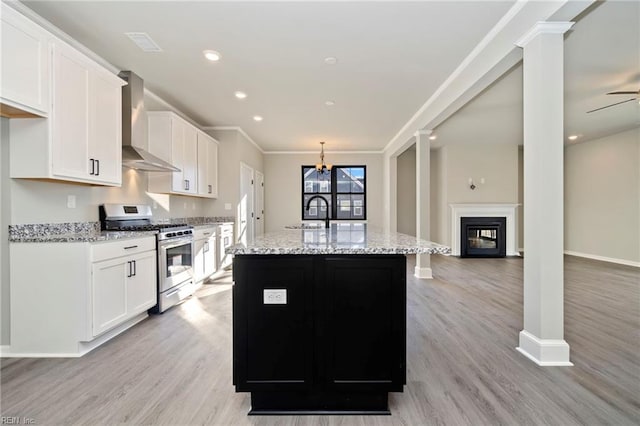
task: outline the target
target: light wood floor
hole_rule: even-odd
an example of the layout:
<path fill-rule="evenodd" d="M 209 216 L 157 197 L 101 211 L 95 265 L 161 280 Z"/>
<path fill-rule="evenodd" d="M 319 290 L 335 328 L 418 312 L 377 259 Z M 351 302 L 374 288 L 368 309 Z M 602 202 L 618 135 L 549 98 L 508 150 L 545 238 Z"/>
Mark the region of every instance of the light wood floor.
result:
<path fill-rule="evenodd" d="M 640 424 L 640 269 L 566 257 L 565 328 L 574 367 L 538 367 L 515 350 L 522 325 L 522 260 L 518 258 L 496 259 L 466 259 L 432 256 L 434 280 L 416 280 L 408 272 L 408 382 L 404 393 L 389 394 L 392 416 L 336 416 L 246 417 L 250 402 L 248 395 L 235 393 L 231 384 L 231 294 L 228 280 L 205 286 L 196 298 L 159 316 L 154 316 L 80 359 L 3 359 L 1 365 L 1 416 L 29 417 L 39 424 L 309 425 L 600 425 Z M 413 271 L 413 259 L 409 259 L 408 271 Z"/>

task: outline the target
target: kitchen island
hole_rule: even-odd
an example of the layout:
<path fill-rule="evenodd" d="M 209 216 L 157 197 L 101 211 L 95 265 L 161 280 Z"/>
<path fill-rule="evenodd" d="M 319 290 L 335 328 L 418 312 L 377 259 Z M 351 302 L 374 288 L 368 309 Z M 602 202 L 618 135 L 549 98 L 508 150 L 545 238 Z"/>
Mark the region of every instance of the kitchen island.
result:
<path fill-rule="evenodd" d="M 249 414 L 390 414 L 387 401 L 388 392 L 402 392 L 406 381 L 406 254 L 449 254 L 449 248 L 402 234 L 370 230 L 363 224 L 333 224 L 331 228 L 292 229 L 266 234 L 247 246 L 233 246 L 226 251 L 234 255 L 233 268 L 235 285 L 233 291 L 233 381 L 237 392 L 251 392 L 252 407 Z"/>

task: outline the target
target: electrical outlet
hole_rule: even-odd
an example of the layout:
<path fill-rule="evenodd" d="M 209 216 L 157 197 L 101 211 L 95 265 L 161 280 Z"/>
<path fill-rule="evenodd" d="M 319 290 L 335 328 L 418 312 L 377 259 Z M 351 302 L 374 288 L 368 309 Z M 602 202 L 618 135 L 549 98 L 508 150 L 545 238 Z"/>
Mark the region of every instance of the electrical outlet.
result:
<path fill-rule="evenodd" d="M 226 210 L 231 210 L 232 208 L 232 207 L 231 203 L 225 203 L 224 208 Z"/>
<path fill-rule="evenodd" d="M 76 207 L 76 196 L 74 195 L 68 195 L 67 198 L 67 208 L 71 209 L 75 209 Z"/>
<path fill-rule="evenodd" d="M 263 300 L 264 304 L 287 304 L 287 289 L 263 289 Z"/>
<path fill-rule="evenodd" d="M 195 210 L 196 210 L 196 204 L 194 201 L 192 204 L 192 209 Z"/>
<path fill-rule="evenodd" d="M 183 205 L 184 209 L 187 210 L 188 206 L 187 207 L 187 202 L 185 201 Z"/>

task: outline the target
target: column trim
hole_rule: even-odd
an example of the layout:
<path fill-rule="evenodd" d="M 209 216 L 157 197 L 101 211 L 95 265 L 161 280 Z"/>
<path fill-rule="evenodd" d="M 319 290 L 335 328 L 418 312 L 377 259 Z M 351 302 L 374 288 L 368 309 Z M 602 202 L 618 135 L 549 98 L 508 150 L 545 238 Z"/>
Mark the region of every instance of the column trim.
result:
<path fill-rule="evenodd" d="M 519 335 L 519 346 L 515 349 L 540 366 L 573 366 L 569 359 L 570 348 L 567 342 L 562 339 L 541 339 L 526 331 L 522 330 Z"/>
<path fill-rule="evenodd" d="M 422 267 L 416 266 L 414 269 L 414 276 L 419 279 L 433 279 L 433 277 L 432 268 L 428 267 Z"/>
<path fill-rule="evenodd" d="M 526 33 L 514 44 L 517 46 L 523 48 L 531 41 L 536 37 L 541 34 L 563 34 L 573 26 L 575 22 L 551 22 L 539 21 Z"/>

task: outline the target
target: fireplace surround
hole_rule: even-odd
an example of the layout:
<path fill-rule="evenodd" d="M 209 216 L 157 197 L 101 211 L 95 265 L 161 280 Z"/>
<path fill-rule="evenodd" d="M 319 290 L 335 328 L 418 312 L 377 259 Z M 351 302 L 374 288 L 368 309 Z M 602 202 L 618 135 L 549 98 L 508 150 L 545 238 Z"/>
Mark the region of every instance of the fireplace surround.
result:
<path fill-rule="evenodd" d="M 506 232 L 506 217 L 462 217 L 460 223 L 460 257 L 505 257 L 506 253 L 506 241 L 505 236 Z"/>
<path fill-rule="evenodd" d="M 519 204 L 503 203 L 462 203 L 458 204 L 449 204 L 450 210 L 449 228 L 450 230 L 450 242 L 453 256 L 460 256 L 460 225 L 462 217 L 506 217 L 505 236 L 506 256 L 519 256 L 516 246 L 517 226 L 517 221 L 516 210 Z"/>

